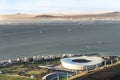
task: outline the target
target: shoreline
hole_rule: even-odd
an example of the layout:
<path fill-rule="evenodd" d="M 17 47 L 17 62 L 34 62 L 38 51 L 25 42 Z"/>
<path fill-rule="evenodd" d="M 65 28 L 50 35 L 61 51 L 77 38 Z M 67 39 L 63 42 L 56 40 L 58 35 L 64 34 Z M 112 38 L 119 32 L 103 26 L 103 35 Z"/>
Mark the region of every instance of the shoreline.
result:
<path fill-rule="evenodd" d="M 98 19 L 94 20 L 86 19 L 71 19 L 73 20 L 69 19 L 64 20 L 66 19 L 7 19 L 5 20 L 0 20 L 0 25 L 10 25 L 14 24 L 12 25 L 17 24 L 15 25 L 24 24 L 32 24 L 45 23 L 43 24 L 48 23 L 75 23 L 81 25 L 91 25 L 94 24 L 92 25 L 96 24 L 94 25 L 105 24 L 115 24 L 120 23 L 120 21 L 119 23 L 120 19 Z"/>
<path fill-rule="evenodd" d="M 106 64 L 105 66 L 108 66 L 112 64 L 114 65 L 115 64 L 118 62 L 119 58 L 118 56 L 103 56 L 99 54 L 95 53 L 97 54 L 77 54 L 79 55 L 71 54 L 65 54 L 59 55 L 43 56 L 34 56 L 30 57 L 18 58 L 17 59 L 12 61 L 13 60 L 4 61 L 4 63 L 2 64 L 0 64 L 0 68 L 2 69 L 3 68 L 11 69 L 12 65 L 14 69 L 14 66 L 18 66 L 18 71 L 19 69 L 23 69 L 25 70 L 29 68 L 27 67 L 31 68 L 29 66 L 25 67 L 25 66 L 21 68 L 21 64 L 22 66 L 25 65 L 31 65 L 31 63 L 33 67 L 33 65 L 37 67 L 36 68 L 32 67 L 34 68 L 29 71 L 37 70 L 41 70 L 48 71 L 47 74 L 50 75 L 48 74 L 52 72 L 49 71 L 56 72 L 54 71 L 59 71 L 67 73 L 69 73 L 74 76 L 73 77 L 73 78 L 78 75 L 79 75 L 79 71 L 78 70 L 77 75 L 76 73 L 75 75 L 76 71 L 73 71 L 65 69 L 58 67 L 57 66 L 61 63 L 59 62 L 61 58 L 66 58 L 73 57 L 84 56 L 82 55 L 87 56 L 98 56 L 104 59 L 105 61 L 106 59 Z M 32 75 L 28 77 L 34 78 L 33 77 L 36 79 L 39 77 L 36 76 L 35 78 L 35 76 L 31 74 Z M 2 70 L 1 70 L 1 74 L 6 74 L 7 72 L 4 73 L 5 69 L 4 69 Z M 47 64 L 48 63 L 51 61 L 55 62 L 53 63 L 55 64 L 50 63 L 52 64 Z M 102 64 L 100 68 L 99 66 L 100 69 L 102 66 L 104 67 L 104 64 Z M 43 78 L 46 74 L 43 74 L 45 75 L 39 78 Z M 24 73 L 21 73 L 21 74 L 19 73 L 20 76 L 22 76 L 20 75 Z M 43 64 L 41 65 L 36 65 L 38 64 Z M 72 78 L 72 76 L 68 78 L 72 79 L 70 78 Z M 93 70 L 95 69 L 96 72 L 96 68 L 93 69 Z M 27 76 L 29 75 L 25 75 L 23 76 Z M 26 70 L 25 73 L 27 72 Z M 44 64 L 45 62 L 46 64 Z M 13 73 L 12 75 L 14 75 Z M 85 71 L 86 73 L 86 70 Z M 84 71 L 83 72 L 84 74 Z"/>
<path fill-rule="evenodd" d="M 24 64 L 24 62 L 28 63 L 32 61 L 30 60 L 37 62 L 37 61 L 46 60 L 58 58 L 68 57 L 77 56 L 82 56 L 83 54 L 78 54 L 79 55 L 73 54 L 62 54 L 60 55 L 59 54 L 55 55 L 43 56 L 41 56 L 37 55 L 39 56 L 33 56 L 23 57 L 19 57 L 12 59 L 8 59 L 0 61 L 0 67 L 3 67 L 16 64 L 20 62 L 20 63 L 23 62 Z M 101 55 L 98 53 L 99 54 L 95 53 L 97 54 L 84 54 L 84 55 L 90 56 L 95 55 Z"/>
<path fill-rule="evenodd" d="M 78 21 L 91 20 L 120 20 L 120 17 L 95 17 L 97 18 L 93 17 L 85 17 L 87 18 L 83 17 L 81 18 L 77 17 L 79 18 L 46 18 L 32 19 L 0 19 L 0 21 L 8 21 L 6 20 L 11 21 L 28 21 L 26 20 L 30 21 L 34 21 L 32 20 L 37 21 L 43 21 L 41 20 L 48 21 L 55 21 L 53 20 L 57 21 L 55 20 L 62 21 L 67 21 L 65 20 L 72 21 L 77 21 L 78 19 Z"/>
<path fill-rule="evenodd" d="M 72 20 L 70 21 L 75 20 L 120 20 L 120 12 L 106 12 L 102 13 L 85 13 L 87 14 L 83 13 L 85 14 L 81 13 L 73 13 L 75 14 L 71 13 L 55 13 L 57 14 L 53 13 L 47 13 L 41 14 L 43 13 L 39 14 L 24 14 L 20 13 L 12 14 L 0 14 L 0 18 L 1 22 L 3 20 Z"/>

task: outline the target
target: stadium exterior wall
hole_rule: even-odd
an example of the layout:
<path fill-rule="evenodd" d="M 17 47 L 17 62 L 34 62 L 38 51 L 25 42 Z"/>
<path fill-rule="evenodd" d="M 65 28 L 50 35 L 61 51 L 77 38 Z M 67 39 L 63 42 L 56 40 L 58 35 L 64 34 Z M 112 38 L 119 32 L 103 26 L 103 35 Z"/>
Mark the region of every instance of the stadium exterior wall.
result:
<path fill-rule="evenodd" d="M 101 65 L 103 61 L 104 60 L 100 57 L 94 56 L 83 56 L 79 57 L 65 58 L 61 59 L 62 66 L 65 68 L 73 70 L 82 70 L 89 69 L 93 69 Z M 79 62 L 72 62 L 74 61 L 71 61 L 75 59 L 81 59 L 90 60 L 90 62 L 84 62 L 86 63 L 81 62 L 83 63 Z"/>

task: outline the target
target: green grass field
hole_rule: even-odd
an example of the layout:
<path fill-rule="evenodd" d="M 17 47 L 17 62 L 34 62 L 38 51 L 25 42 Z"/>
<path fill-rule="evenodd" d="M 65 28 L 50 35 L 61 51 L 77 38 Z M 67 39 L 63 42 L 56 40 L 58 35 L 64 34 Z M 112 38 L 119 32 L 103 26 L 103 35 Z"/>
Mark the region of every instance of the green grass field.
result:
<path fill-rule="evenodd" d="M 33 79 L 24 77 L 14 76 L 4 75 L 0 74 L 0 80 L 35 80 L 37 79 Z"/>
<path fill-rule="evenodd" d="M 0 75 L 0 80 L 35 80 L 33 79 L 29 79 L 31 78 L 27 79 L 29 78 L 23 79 L 26 77 L 22 78 L 24 77 L 15 77 L 14 75 L 24 76 L 29 77 L 32 75 L 37 76 L 34 78 L 38 79 L 42 78 L 44 75 L 48 74 L 48 69 L 39 69 L 38 66 L 43 65 L 53 65 L 60 64 L 60 60 L 58 59 L 54 59 L 56 60 L 46 60 L 42 62 L 37 63 L 25 64 L 15 65 L 6 67 L 2 67 L 1 66 L 0 71 L 4 72 Z M 13 75 L 11 76 L 6 76 L 8 75 Z"/>

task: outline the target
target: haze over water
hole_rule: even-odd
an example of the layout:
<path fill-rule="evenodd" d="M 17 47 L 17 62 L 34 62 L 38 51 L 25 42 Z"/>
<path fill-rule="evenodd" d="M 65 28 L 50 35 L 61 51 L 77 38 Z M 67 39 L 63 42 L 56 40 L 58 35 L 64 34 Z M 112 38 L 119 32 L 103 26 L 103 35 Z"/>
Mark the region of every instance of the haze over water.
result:
<path fill-rule="evenodd" d="M 84 22 L 80 23 L 80 21 L 73 22 L 69 21 L 63 22 L 56 21 L 54 22 L 36 22 L 24 24 L 20 23 L 8 24 L 1 24 L 0 27 L 0 60 L 12 58 L 22 57 L 27 56 L 46 55 L 63 54 L 67 54 L 72 53 L 70 54 L 96 53 L 100 53 L 104 55 L 116 55 L 120 56 L 120 25 L 119 21 L 116 23 L 106 24 L 102 23 L 105 21 L 96 21 L 91 24 L 91 22 Z M 100 23 L 100 24 L 97 23 L 101 22 Z"/>

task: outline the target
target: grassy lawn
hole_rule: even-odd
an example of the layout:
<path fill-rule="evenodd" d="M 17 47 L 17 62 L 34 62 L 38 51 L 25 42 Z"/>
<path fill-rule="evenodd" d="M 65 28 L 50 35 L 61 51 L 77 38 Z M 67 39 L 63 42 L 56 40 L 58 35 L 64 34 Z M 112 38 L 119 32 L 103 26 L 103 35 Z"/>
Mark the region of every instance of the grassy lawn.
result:
<path fill-rule="evenodd" d="M 56 59 L 54 60 L 46 61 L 39 63 L 39 65 L 43 65 L 44 66 L 49 65 L 53 65 L 60 64 L 60 59 Z"/>
<path fill-rule="evenodd" d="M 13 76 L 4 75 L 0 74 L 0 80 L 37 80 L 35 79 L 27 78 L 23 77 Z"/>
<path fill-rule="evenodd" d="M 4 71 L 6 73 L 4 74 L 15 75 L 19 72 L 19 69 L 25 67 L 22 65 L 15 65 L 17 66 L 12 66 L 8 67 L 0 68 L 0 71 Z"/>
<path fill-rule="evenodd" d="M 4 70 L 8 71 L 6 70 L 16 70 L 25 66 L 21 65 L 16 65 L 18 66 L 13 66 L 2 68 L 0 68 L 0 70 L 4 71 L 2 70 Z"/>
<path fill-rule="evenodd" d="M 54 59 L 56 60 L 47 60 L 36 63 L 27 64 L 17 65 L 11 66 L 0 68 L 0 71 L 2 71 L 4 75 L 2 76 L 1 77 L 2 73 L 0 76 L 0 80 L 8 80 L 9 79 L 10 80 L 32 80 L 30 79 L 21 79 L 21 76 L 20 79 L 18 78 L 20 77 L 15 77 L 5 76 L 8 75 L 17 75 L 29 77 L 32 75 L 34 75 L 38 77 L 36 78 L 41 78 L 45 75 L 48 74 L 48 69 L 39 69 L 38 66 L 43 65 L 55 65 L 60 64 L 60 60 L 58 59 Z M 5 78 L 9 78 L 7 79 Z"/>
<path fill-rule="evenodd" d="M 41 72 L 38 70 L 33 70 L 25 72 L 25 74 L 30 75 L 34 75 L 32 74 L 39 75 Z"/>
<path fill-rule="evenodd" d="M 33 75 L 37 76 L 37 78 L 41 79 L 42 77 L 48 73 L 48 72 L 47 68 L 46 70 L 42 69 L 38 70 L 38 69 L 34 70 L 30 70 L 23 73 L 24 75 L 29 76 Z"/>

